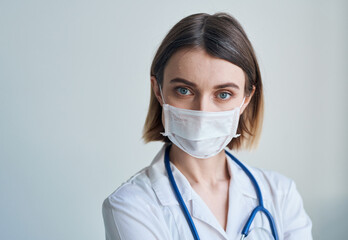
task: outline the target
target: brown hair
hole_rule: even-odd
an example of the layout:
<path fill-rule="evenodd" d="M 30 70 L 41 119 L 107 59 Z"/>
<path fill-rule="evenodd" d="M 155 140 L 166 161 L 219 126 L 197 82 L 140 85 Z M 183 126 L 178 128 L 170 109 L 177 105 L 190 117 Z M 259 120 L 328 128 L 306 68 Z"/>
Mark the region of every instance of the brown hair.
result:
<path fill-rule="evenodd" d="M 253 48 L 246 34 L 238 21 L 227 13 L 217 13 L 213 15 L 202 13 L 191 15 L 182 19 L 171 29 L 162 42 L 156 53 L 151 66 L 151 76 L 155 77 L 161 86 L 163 82 L 163 75 L 166 64 L 172 55 L 179 50 L 183 48 L 194 48 L 198 47 L 204 50 L 212 56 L 226 60 L 240 67 L 244 72 L 246 77 L 245 94 L 250 95 L 254 87 L 255 89 L 253 96 L 240 118 L 237 133 L 242 135 L 238 138 L 233 138 L 227 146 L 231 149 L 240 149 L 243 147 L 250 149 L 256 147 L 261 133 L 264 107 L 262 81 L 258 64 Z M 146 143 L 152 141 L 161 141 L 170 142 L 168 138 L 161 135 L 160 132 L 164 132 L 164 128 L 162 122 L 162 108 L 155 95 L 152 89 L 149 108 L 143 131 L 143 138 Z"/>

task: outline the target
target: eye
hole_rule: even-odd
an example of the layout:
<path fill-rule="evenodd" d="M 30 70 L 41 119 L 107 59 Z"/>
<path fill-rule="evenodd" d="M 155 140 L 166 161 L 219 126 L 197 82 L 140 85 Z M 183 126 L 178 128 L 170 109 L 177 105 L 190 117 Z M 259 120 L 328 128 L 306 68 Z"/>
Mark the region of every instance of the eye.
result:
<path fill-rule="evenodd" d="M 218 94 L 218 98 L 223 99 L 221 100 L 226 100 L 230 98 L 232 95 L 231 93 L 227 92 L 221 92 Z"/>
<path fill-rule="evenodd" d="M 176 90 L 179 94 L 184 95 L 190 95 L 191 93 L 189 89 L 182 87 L 178 87 Z"/>

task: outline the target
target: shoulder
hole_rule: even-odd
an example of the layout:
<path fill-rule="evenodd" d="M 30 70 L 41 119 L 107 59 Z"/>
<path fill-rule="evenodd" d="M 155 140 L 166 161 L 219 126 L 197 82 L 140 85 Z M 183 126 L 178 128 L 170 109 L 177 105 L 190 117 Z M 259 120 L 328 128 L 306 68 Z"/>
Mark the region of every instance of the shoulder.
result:
<path fill-rule="evenodd" d="M 143 204 L 146 202 L 152 202 L 155 200 L 155 196 L 153 192 L 151 184 L 151 180 L 148 173 L 150 166 L 148 166 L 137 173 L 130 178 L 120 186 L 105 199 L 103 204 L 103 208 L 107 207 L 111 205 L 115 209 L 119 208 L 125 205 L 135 205 Z"/>
<path fill-rule="evenodd" d="M 275 206 L 277 206 L 280 211 L 284 211 L 288 206 L 292 206 L 297 205 L 302 207 L 302 199 L 299 192 L 298 192 L 296 184 L 294 180 L 280 173 L 273 171 L 257 168 L 250 168 L 251 171 L 259 185 L 263 195 L 264 200 Z"/>
<path fill-rule="evenodd" d="M 139 172 L 119 187 L 103 201 L 102 207 L 102 211 L 105 227 L 106 239 L 156 239 L 168 239 L 165 229 L 163 226 L 164 219 L 159 202 L 153 190 L 149 173 L 151 169 L 151 165 Z"/>
<path fill-rule="evenodd" d="M 124 207 L 135 207 L 147 205 L 159 205 L 159 201 L 154 189 L 156 182 L 165 177 L 165 173 L 164 162 L 160 160 L 162 160 L 164 156 L 164 152 L 167 145 L 165 143 L 154 158 L 150 165 L 144 168 L 135 174 L 119 187 L 105 199 L 103 205 L 103 209 L 111 205 L 114 210 Z"/>
<path fill-rule="evenodd" d="M 163 177 L 164 165 L 160 160 L 163 159 L 165 149 L 166 145 L 163 145 L 162 147 L 154 158 L 150 165 L 142 169 L 136 173 L 120 186 L 104 200 L 104 201 L 117 202 L 121 202 L 130 201 L 135 204 L 139 202 L 143 203 L 145 202 L 156 202 L 156 196 L 153 190 L 153 185 L 159 178 Z"/>
<path fill-rule="evenodd" d="M 263 189 L 265 196 L 272 197 L 283 197 L 287 195 L 291 189 L 295 186 L 295 182 L 290 178 L 286 176 L 275 171 L 272 171 L 253 167 L 249 167 L 249 168 L 253 174 L 259 184 L 261 189 Z"/>
<path fill-rule="evenodd" d="M 254 177 L 261 190 L 264 202 L 267 205 L 273 206 L 278 213 L 286 212 L 286 208 L 295 206 L 302 207 L 302 199 L 298 191 L 294 180 L 284 175 L 277 172 L 253 167 L 248 167 L 248 168 Z M 256 190 L 252 189 L 254 193 L 256 195 L 255 191 Z"/>
<path fill-rule="evenodd" d="M 234 155 L 228 153 L 228 163 L 232 176 L 234 176 L 236 183 L 237 181 L 241 192 L 253 198 L 257 198 L 254 184 L 252 184 L 252 178 L 256 179 L 256 185 L 258 185 L 261 190 L 264 200 L 273 200 L 277 198 L 281 198 L 285 196 L 289 191 L 289 190 L 294 183 L 293 180 L 277 172 L 250 166 L 247 163 L 239 161 Z M 249 176 L 249 171 L 250 173 L 253 176 Z"/>

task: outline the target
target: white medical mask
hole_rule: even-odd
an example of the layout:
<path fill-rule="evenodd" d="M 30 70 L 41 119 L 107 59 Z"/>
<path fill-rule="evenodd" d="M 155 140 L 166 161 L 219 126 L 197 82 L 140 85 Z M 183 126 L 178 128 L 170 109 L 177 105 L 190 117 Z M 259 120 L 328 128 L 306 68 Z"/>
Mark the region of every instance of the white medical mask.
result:
<path fill-rule="evenodd" d="M 161 88 L 160 86 L 163 103 L 163 108 L 165 124 L 164 128 L 165 132 L 160 134 L 168 137 L 175 145 L 190 155 L 197 158 L 208 158 L 214 156 L 223 150 L 231 140 L 233 138 L 240 136 L 240 135 L 236 133 L 238 126 L 240 109 L 245 101 L 245 98 L 240 106 L 228 111 L 211 112 L 183 109 L 172 106 L 165 103 Z"/>

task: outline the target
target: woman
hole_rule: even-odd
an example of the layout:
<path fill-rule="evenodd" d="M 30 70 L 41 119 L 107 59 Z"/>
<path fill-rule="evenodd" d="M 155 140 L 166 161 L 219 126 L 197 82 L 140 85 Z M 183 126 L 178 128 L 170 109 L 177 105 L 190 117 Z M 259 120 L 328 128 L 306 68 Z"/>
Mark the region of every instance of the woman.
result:
<path fill-rule="evenodd" d="M 136 174 L 109 196 L 103 203 L 103 214 L 107 239 L 181 239 L 292 239 L 296 240 L 311 239 L 311 222 L 303 207 L 302 201 L 293 181 L 279 174 L 245 166 L 224 149 L 227 145 L 231 149 L 252 148 L 256 145 L 260 135 L 263 116 L 263 94 L 261 77 L 257 61 L 252 46 L 240 24 L 232 17 L 225 13 L 211 14 L 194 14 L 183 19 L 171 29 L 161 44 L 156 54 L 151 67 L 151 84 L 152 88 L 150 104 L 143 135 L 145 142 L 156 141 L 164 141 L 164 145 L 150 165 Z"/>

